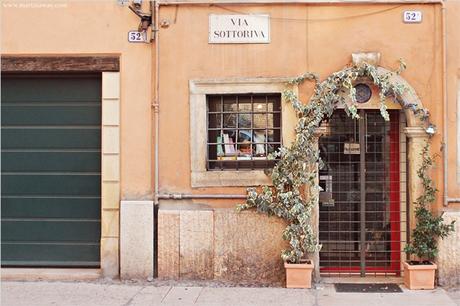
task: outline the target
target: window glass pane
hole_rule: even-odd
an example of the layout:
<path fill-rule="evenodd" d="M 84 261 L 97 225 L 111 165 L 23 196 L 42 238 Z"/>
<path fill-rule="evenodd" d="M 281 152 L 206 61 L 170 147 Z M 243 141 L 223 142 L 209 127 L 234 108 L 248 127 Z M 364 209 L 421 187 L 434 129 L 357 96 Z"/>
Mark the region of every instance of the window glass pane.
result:
<path fill-rule="evenodd" d="M 251 97 L 249 96 L 239 96 L 238 99 L 238 111 L 241 112 L 251 112 L 252 110 Z"/>
<path fill-rule="evenodd" d="M 250 143 L 252 140 L 252 135 L 250 130 L 239 130 L 238 138 L 238 142 L 243 142 Z"/>
<path fill-rule="evenodd" d="M 209 96 L 208 99 L 208 111 L 211 112 L 221 112 L 222 110 L 221 96 Z"/>
<path fill-rule="evenodd" d="M 223 117 L 223 127 L 226 128 L 236 128 L 237 120 L 237 115 L 235 114 L 224 114 Z"/>
<path fill-rule="evenodd" d="M 208 144 L 209 142 L 208 149 L 208 159 L 213 160 L 217 159 L 217 151 L 218 147 L 217 144 L 213 144 L 219 142 L 220 131 L 213 130 L 209 130 L 211 131 L 208 131 Z"/>
<path fill-rule="evenodd" d="M 238 125 L 239 128 L 251 128 L 251 114 L 249 113 L 245 114 L 239 114 L 238 116 L 239 120 Z"/>
<path fill-rule="evenodd" d="M 279 129 L 276 129 L 272 130 L 268 130 L 268 142 L 280 142 L 280 131 Z"/>
<path fill-rule="evenodd" d="M 269 96 L 267 97 L 268 103 L 268 111 L 270 112 L 277 111 L 281 111 L 281 105 L 279 97 L 273 96 Z"/>
<path fill-rule="evenodd" d="M 224 96 L 223 99 L 223 111 L 226 112 L 236 112 L 237 110 L 236 100 L 236 96 Z"/>
<path fill-rule="evenodd" d="M 254 114 L 254 128 L 265 128 L 267 125 L 267 114 L 265 113 L 261 114 Z"/>
<path fill-rule="evenodd" d="M 209 160 L 216 160 L 217 158 L 217 145 L 209 145 L 209 153 L 208 151 L 209 156 Z"/>
<path fill-rule="evenodd" d="M 281 117 L 279 113 L 275 114 L 268 114 L 268 120 L 267 127 L 272 128 L 276 128 L 280 127 L 280 122 Z"/>
<path fill-rule="evenodd" d="M 267 111 L 266 96 L 254 96 L 253 99 L 254 107 L 253 111 L 256 112 L 265 112 Z"/>
<path fill-rule="evenodd" d="M 209 114 L 208 117 L 208 122 L 209 128 L 221 128 L 221 114 Z"/>
<path fill-rule="evenodd" d="M 253 145 L 254 155 L 258 157 L 266 157 L 267 153 L 266 142 L 266 135 L 265 130 L 255 130 L 254 133 Z"/>

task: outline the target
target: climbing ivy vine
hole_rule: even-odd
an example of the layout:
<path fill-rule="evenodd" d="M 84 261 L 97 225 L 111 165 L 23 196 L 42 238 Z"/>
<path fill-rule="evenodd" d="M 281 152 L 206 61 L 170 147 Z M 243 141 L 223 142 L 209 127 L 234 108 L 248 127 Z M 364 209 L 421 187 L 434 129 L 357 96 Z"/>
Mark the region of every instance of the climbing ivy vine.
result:
<path fill-rule="evenodd" d="M 366 63 L 351 65 L 331 75 L 321 83 L 317 74 L 311 73 L 306 73 L 289 81 L 283 94 L 283 98 L 291 104 L 297 113 L 298 121 L 295 129 L 296 135 L 295 139 L 290 147 L 282 147 L 270 157 L 279 159 L 271 172 L 272 186 L 264 186 L 260 189 L 249 188 L 246 203 L 237 205 L 237 211 L 253 208 L 262 213 L 270 215 L 275 215 L 288 221 L 288 225 L 283 233 L 283 238 L 289 242 L 290 248 L 282 251 L 281 256 L 284 261 L 298 263 L 309 253 L 319 251 L 321 246 L 311 225 L 311 218 L 312 210 L 317 203 L 320 189 L 317 178 L 318 171 L 323 165 L 317 145 L 317 129 L 323 120 L 328 119 L 339 105 L 343 105 L 347 114 L 353 118 L 358 119 L 359 117 L 356 105 L 356 93 L 353 85 L 358 82 L 366 81 L 373 84 L 379 89 L 380 105 L 380 113 L 387 122 L 389 118 L 386 104 L 388 100 L 398 103 L 405 109 L 411 109 L 416 116 L 428 124 L 429 114 L 427 110 L 419 108 L 417 104 L 405 103 L 401 96 L 409 89 L 391 79 L 406 69 L 405 63 L 401 60 L 398 69 L 384 74 L 380 73 L 377 67 Z M 311 81 L 315 82 L 314 92 L 308 103 L 302 103 L 292 88 L 306 81 Z"/>
<path fill-rule="evenodd" d="M 436 156 L 432 157 L 429 151 L 429 143 L 427 142 L 420 154 L 422 158 L 422 162 L 420 168 L 416 171 L 424 191 L 414 202 L 415 208 L 415 217 L 417 221 L 417 225 L 413 231 L 411 241 L 405 246 L 404 251 L 409 255 L 415 255 L 418 260 L 424 263 L 434 260 L 438 253 L 437 241 L 446 237 L 454 230 L 455 220 L 446 225 L 442 216 L 434 216 L 430 209 L 430 205 L 435 201 L 437 190 L 428 172 L 433 165 Z"/>

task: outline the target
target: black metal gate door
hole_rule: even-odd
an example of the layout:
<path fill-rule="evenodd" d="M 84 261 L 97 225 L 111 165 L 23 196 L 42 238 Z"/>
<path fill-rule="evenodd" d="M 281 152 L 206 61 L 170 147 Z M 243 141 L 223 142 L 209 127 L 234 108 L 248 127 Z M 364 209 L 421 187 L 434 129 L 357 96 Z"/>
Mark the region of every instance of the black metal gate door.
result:
<path fill-rule="evenodd" d="M 371 274 L 399 275 L 401 258 L 402 224 L 406 221 L 401 216 L 405 209 L 401 210 L 400 146 L 399 133 L 399 111 L 390 111 L 390 122 L 385 122 L 378 111 L 360 111 L 360 120 L 355 120 L 347 116 L 343 110 L 337 110 L 326 125 L 328 131 L 319 139 L 320 154 L 326 166 L 319 173 L 320 185 L 323 190 L 320 194 L 320 213 L 319 236 L 322 247 L 320 254 L 320 273 L 328 275 L 359 275 L 363 276 Z"/>

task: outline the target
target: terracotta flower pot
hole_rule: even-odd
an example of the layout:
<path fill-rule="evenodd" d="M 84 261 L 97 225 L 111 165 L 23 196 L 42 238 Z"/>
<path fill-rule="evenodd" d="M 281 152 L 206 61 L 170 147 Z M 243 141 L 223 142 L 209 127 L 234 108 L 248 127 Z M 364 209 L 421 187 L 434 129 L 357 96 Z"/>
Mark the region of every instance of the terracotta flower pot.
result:
<path fill-rule="evenodd" d="M 312 262 L 306 263 L 294 264 L 286 263 L 285 261 L 284 266 L 286 270 L 286 288 L 311 288 L 312 273 L 314 266 Z"/>
<path fill-rule="evenodd" d="M 431 264 L 421 264 L 415 265 L 404 262 L 404 283 L 406 287 L 412 290 L 415 289 L 434 289 L 435 270 L 437 269 L 437 265 L 433 263 Z"/>

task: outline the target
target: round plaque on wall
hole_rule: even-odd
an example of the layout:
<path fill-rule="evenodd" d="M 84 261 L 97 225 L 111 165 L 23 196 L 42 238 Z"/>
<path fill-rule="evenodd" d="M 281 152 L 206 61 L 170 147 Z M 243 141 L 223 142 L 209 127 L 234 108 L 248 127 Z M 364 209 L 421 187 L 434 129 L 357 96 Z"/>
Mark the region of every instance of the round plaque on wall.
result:
<path fill-rule="evenodd" d="M 370 87 L 366 84 L 360 83 L 354 86 L 354 87 L 356 91 L 356 101 L 359 103 L 365 103 L 369 101 L 372 95 L 372 91 Z"/>

